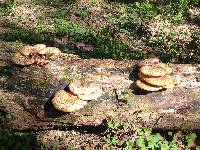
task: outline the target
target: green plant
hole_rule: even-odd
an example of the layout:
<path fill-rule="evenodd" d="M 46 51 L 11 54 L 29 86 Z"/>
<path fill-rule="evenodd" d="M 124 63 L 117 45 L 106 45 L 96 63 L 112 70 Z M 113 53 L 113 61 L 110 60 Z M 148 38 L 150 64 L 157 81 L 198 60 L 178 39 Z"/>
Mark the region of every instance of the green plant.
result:
<path fill-rule="evenodd" d="M 28 150 L 32 148 L 34 144 L 33 141 L 33 134 L 29 133 L 27 133 L 15 132 L 11 130 L 3 129 L 1 130 L 0 128 L 1 133 L 3 133 L 0 137 L 0 149 L 3 150 L 11 149 L 20 150 L 18 149 L 23 150 Z"/>
<path fill-rule="evenodd" d="M 175 38 L 176 34 L 172 32 L 167 33 L 169 34 L 161 34 L 156 38 L 147 42 L 147 46 L 148 45 L 153 48 L 155 55 L 159 56 L 162 60 L 162 61 L 167 62 L 171 62 L 174 58 L 178 60 L 178 61 L 183 63 L 184 62 L 188 59 L 185 57 L 186 53 L 185 51 L 180 44 L 180 42 Z M 190 32 L 186 30 L 183 30 L 183 34 L 190 34 Z"/>
<path fill-rule="evenodd" d="M 189 145 L 193 144 L 197 136 L 195 133 L 191 133 L 187 135 L 186 134 L 185 140 L 186 138 L 187 145 Z"/>
<path fill-rule="evenodd" d="M 127 15 L 120 18 L 119 21 L 119 22 L 115 30 L 117 30 L 114 32 L 117 32 L 127 34 L 128 37 L 129 35 L 129 39 L 133 39 L 135 40 L 140 38 L 143 33 L 143 25 L 141 20 L 136 13 L 131 13 L 133 14 L 127 14 Z"/>
<path fill-rule="evenodd" d="M 52 18 L 61 19 L 68 19 L 69 17 L 69 12 L 66 10 L 63 10 L 55 12 L 52 16 Z"/>
<path fill-rule="evenodd" d="M 11 114 L 9 113 L 2 112 L 4 113 L 0 113 L 0 121 L 8 121 L 12 119 L 13 118 Z"/>
<path fill-rule="evenodd" d="M 99 4 L 103 2 L 103 0 L 89 0 L 87 1 L 93 4 Z"/>
<path fill-rule="evenodd" d="M 196 150 L 200 150 L 200 146 L 196 146 L 195 150 L 196 148 Z"/>
<path fill-rule="evenodd" d="M 41 15 L 40 15 L 36 17 L 36 19 L 41 21 L 45 19 L 45 17 Z"/>
<path fill-rule="evenodd" d="M 54 21 L 56 33 L 61 36 L 64 35 L 68 34 L 69 35 L 75 38 L 76 39 L 83 39 L 88 37 L 92 35 L 90 34 L 92 34 L 90 30 L 81 26 L 78 24 L 74 23 L 70 21 L 68 21 L 61 19 L 55 19 Z"/>
<path fill-rule="evenodd" d="M 133 141 L 129 139 L 129 140 L 126 141 L 125 146 L 128 150 L 133 150 L 135 148 L 135 144 L 134 141 Z"/>
<path fill-rule="evenodd" d="M 200 13 L 199 13 L 194 17 L 196 18 L 194 18 L 197 23 L 200 23 Z"/>
<path fill-rule="evenodd" d="M 119 121 L 115 118 L 113 118 L 109 120 L 106 125 L 107 125 L 107 128 L 112 129 L 117 129 L 120 125 Z"/>
<path fill-rule="evenodd" d="M 122 125 L 124 130 L 128 129 L 130 126 L 131 125 L 127 122 L 126 122 Z"/>
<path fill-rule="evenodd" d="M 179 23 L 183 21 L 186 17 L 187 12 L 189 9 L 190 8 L 198 3 L 198 0 L 170 0 L 168 5 L 165 8 L 165 13 L 167 13 L 170 19 L 171 19 L 177 23 Z"/>
<path fill-rule="evenodd" d="M 47 0 L 47 3 L 45 4 L 49 5 L 53 7 L 61 8 L 67 4 L 68 5 L 73 5 L 75 1 L 76 0 L 66 0 L 68 1 L 62 0 Z"/>
<path fill-rule="evenodd" d="M 64 141 L 66 137 L 66 136 L 63 131 L 62 136 L 61 134 L 58 138 L 59 142 Z"/>
<path fill-rule="evenodd" d="M 143 128 L 145 129 L 136 129 L 135 133 L 137 136 L 136 140 L 135 141 L 136 146 L 139 147 L 139 148 L 144 150 L 149 149 L 156 150 L 154 149 L 169 150 L 178 150 L 178 149 L 177 145 L 172 142 L 165 140 L 159 133 L 153 134 L 152 135 L 152 130 L 148 128 Z"/>
<path fill-rule="evenodd" d="M 111 12 L 108 12 L 110 13 L 106 14 L 105 18 L 107 21 L 111 23 L 115 23 L 119 21 L 119 15 Z"/>
<path fill-rule="evenodd" d="M 137 9 L 136 10 L 140 15 L 153 16 L 157 15 L 160 11 L 160 8 L 154 4 L 150 2 L 135 2 L 135 6 L 133 6 Z"/>
<path fill-rule="evenodd" d="M 112 136 L 109 134 L 107 134 L 107 146 L 116 146 L 119 141 L 117 137 L 113 136 Z"/>
<path fill-rule="evenodd" d="M 118 59 L 125 59 L 123 58 L 132 59 L 139 59 L 143 58 L 143 52 L 139 50 L 128 50 L 128 45 L 116 39 L 114 31 L 109 31 L 109 29 L 104 28 L 98 33 L 92 42 L 95 46 L 96 48 L 92 56 L 94 57 Z"/>
<path fill-rule="evenodd" d="M 3 8 L 5 12 L 10 12 L 13 8 L 14 6 L 17 2 L 17 0 L 6 0 L 5 3 L 4 3 L 2 8 Z"/>
<path fill-rule="evenodd" d="M 67 148 L 67 150 L 75 150 L 75 149 L 73 145 L 69 145 Z"/>
<path fill-rule="evenodd" d="M 47 143 L 40 143 L 40 149 L 43 150 L 47 150 L 48 148 L 48 147 Z"/>
<path fill-rule="evenodd" d="M 13 28 L 15 29 L 11 29 L 6 31 L 4 37 L 5 35 L 5 40 L 8 41 L 17 41 L 19 42 L 32 44 L 37 43 L 41 43 L 50 38 L 50 35 L 44 34 L 46 33 L 42 34 L 37 34 L 31 31 L 27 31 L 20 28 Z"/>
<path fill-rule="evenodd" d="M 83 18 L 87 18 L 85 17 L 89 18 L 91 14 L 91 12 L 86 8 L 88 7 L 77 7 L 75 10 L 75 15 L 80 17 Z"/>

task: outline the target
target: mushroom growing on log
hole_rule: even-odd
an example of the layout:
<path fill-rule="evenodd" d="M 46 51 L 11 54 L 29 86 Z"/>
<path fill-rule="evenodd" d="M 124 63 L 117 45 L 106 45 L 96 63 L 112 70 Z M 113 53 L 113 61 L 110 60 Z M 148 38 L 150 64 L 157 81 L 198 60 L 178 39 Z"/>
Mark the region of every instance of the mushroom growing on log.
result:
<path fill-rule="evenodd" d="M 167 129 L 200 129 L 200 64 L 168 64 L 173 70 L 171 75 L 177 84 L 173 89 L 155 92 L 148 92 L 142 91 L 135 86 L 135 81 L 138 80 L 138 76 L 139 70 L 137 66 L 139 61 L 125 60 L 121 61 L 106 59 L 81 59 L 74 55 L 69 55 L 61 53 L 56 57 L 59 59 L 50 59 L 48 64 L 42 65 L 33 64 L 29 66 L 24 66 L 14 65 L 7 60 L 0 58 L 3 61 L 7 61 L 6 65 L 1 66 L 0 87 L 0 111 L 9 113 L 14 117 L 9 121 L 1 122 L 4 126 L 22 130 L 23 129 L 52 129 L 55 127 L 59 127 L 71 125 L 82 125 L 86 126 L 100 125 L 106 119 L 111 117 L 116 118 L 122 122 L 130 122 L 133 126 L 142 127 L 147 126 L 152 128 Z M 82 109 L 69 113 L 65 113 L 55 109 L 51 102 L 54 94 L 60 90 L 69 90 L 68 86 L 72 81 L 89 83 L 93 83 L 102 89 L 102 95 L 94 101 L 89 101 Z M 122 103 L 126 98 L 130 99 L 128 104 Z"/>

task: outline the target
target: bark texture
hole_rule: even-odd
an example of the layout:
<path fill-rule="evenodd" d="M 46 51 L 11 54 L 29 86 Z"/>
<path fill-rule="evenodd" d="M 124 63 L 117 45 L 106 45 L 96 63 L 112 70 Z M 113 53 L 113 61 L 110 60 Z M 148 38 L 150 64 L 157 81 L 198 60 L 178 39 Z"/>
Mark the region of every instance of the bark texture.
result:
<path fill-rule="evenodd" d="M 50 129 L 74 126 L 97 126 L 102 124 L 107 118 L 116 118 L 122 122 L 128 122 L 137 127 L 148 127 L 160 129 L 200 129 L 200 64 L 169 64 L 173 69 L 173 76 L 178 84 L 174 89 L 170 90 L 149 93 L 141 91 L 135 87 L 134 82 L 137 78 L 138 69 L 137 66 L 138 61 L 125 60 L 121 61 L 112 60 L 88 59 L 69 59 L 68 55 L 63 54 L 57 58 L 44 65 L 18 66 L 9 62 L 9 57 L 0 57 L 1 61 L 0 70 L 0 111 L 9 113 L 13 116 L 11 120 L 0 122 L 5 126 L 17 129 Z M 90 102 L 82 109 L 73 113 L 63 113 L 56 110 L 51 103 L 51 99 L 55 92 L 61 89 L 67 89 L 67 85 L 74 80 L 84 83 L 94 83 L 102 87 L 104 94 L 98 99 Z"/>

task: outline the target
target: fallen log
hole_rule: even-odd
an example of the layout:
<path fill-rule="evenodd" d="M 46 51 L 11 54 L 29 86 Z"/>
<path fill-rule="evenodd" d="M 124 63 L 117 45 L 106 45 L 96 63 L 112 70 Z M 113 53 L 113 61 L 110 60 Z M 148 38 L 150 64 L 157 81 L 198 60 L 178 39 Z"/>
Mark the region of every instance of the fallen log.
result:
<path fill-rule="evenodd" d="M 137 79 L 138 69 L 137 65 L 138 61 L 126 60 L 121 61 L 106 59 L 77 59 L 68 59 L 74 55 L 61 54 L 57 59 L 50 60 L 48 64 L 40 65 L 35 64 L 28 66 L 20 66 L 12 64 L 9 60 L 1 58 L 0 93 L 0 111 L 11 114 L 13 119 L 6 121 L 1 121 L 2 125 L 8 127 L 21 130 L 26 129 L 31 129 L 35 130 L 42 129 L 50 129 L 74 126 L 96 126 L 100 125 L 110 118 L 115 118 L 122 122 L 128 122 L 136 127 L 148 127 L 156 129 L 200 129 L 200 64 L 169 64 L 173 69 L 172 75 L 178 84 L 174 89 L 155 92 L 145 92 L 138 89 L 134 83 Z M 90 82 L 97 84 L 103 89 L 104 95 L 94 101 L 90 101 L 84 108 L 72 113 L 64 113 L 57 110 L 51 105 L 51 100 L 56 91 L 63 89 L 67 89 L 68 84 L 73 80 L 85 83 Z"/>

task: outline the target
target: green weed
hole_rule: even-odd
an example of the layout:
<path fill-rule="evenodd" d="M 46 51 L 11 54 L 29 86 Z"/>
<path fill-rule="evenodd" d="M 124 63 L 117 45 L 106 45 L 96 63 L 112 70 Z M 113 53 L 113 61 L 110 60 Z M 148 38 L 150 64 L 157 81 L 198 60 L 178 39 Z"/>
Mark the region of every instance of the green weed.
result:
<path fill-rule="evenodd" d="M 74 146 L 72 145 L 71 145 L 67 147 L 66 150 L 75 150 Z"/>
<path fill-rule="evenodd" d="M 69 18 L 69 12 L 66 10 L 63 10 L 55 12 L 52 16 L 52 18 L 61 19 L 63 19 L 68 20 Z"/>
<path fill-rule="evenodd" d="M 33 135 L 29 133 L 25 133 L 15 132 L 11 131 L 13 130 L 5 131 L 7 129 L 2 129 L 1 133 L 2 131 L 4 134 L 0 136 L 0 149 L 3 150 L 12 149 L 19 150 L 17 149 L 24 150 L 28 150 L 32 149 L 32 148 L 34 145 L 35 144 L 33 140 Z"/>
<path fill-rule="evenodd" d="M 112 118 L 112 119 L 108 121 L 106 125 L 108 129 L 117 129 L 120 125 L 119 121 L 115 118 Z"/>
<path fill-rule="evenodd" d="M 197 136 L 195 133 L 191 133 L 187 135 L 186 134 L 185 140 L 186 138 L 187 145 L 189 145 L 193 144 Z"/>
<path fill-rule="evenodd" d="M 11 11 L 16 4 L 17 2 L 17 0 L 6 0 L 2 7 L 5 12 L 11 12 Z"/>
<path fill-rule="evenodd" d="M 104 2 L 104 0 L 88 0 L 89 3 L 94 4 L 100 4 Z"/>
<path fill-rule="evenodd" d="M 136 13 L 132 14 L 129 14 L 121 18 L 120 17 L 120 21 L 117 26 L 115 30 L 117 30 L 114 32 L 124 33 L 128 34 L 130 36 L 134 39 L 138 39 L 140 34 L 143 34 L 141 33 L 143 26 L 142 22 L 139 18 Z"/>
<path fill-rule="evenodd" d="M 137 13 L 141 15 L 144 15 L 150 17 L 157 15 L 160 11 L 160 8 L 154 4 L 149 2 L 135 2 L 135 4 L 133 5 L 135 8 Z"/>
<path fill-rule="evenodd" d="M 198 56 L 198 50 L 193 53 L 191 49 L 191 52 L 189 53 L 185 50 L 187 49 L 182 48 L 179 41 L 175 38 L 176 34 L 174 33 L 169 33 L 167 34 L 162 34 L 155 39 L 153 40 L 148 41 L 147 45 L 148 45 L 153 48 L 155 55 L 160 57 L 164 62 L 170 62 L 174 59 L 178 60 L 179 62 L 183 63 L 187 62 L 187 63 L 192 61 L 192 59 L 196 59 L 193 57 Z M 191 36 L 190 35 L 192 34 L 187 30 L 184 30 L 183 29 L 182 34 Z M 194 48 L 196 44 L 196 41 L 194 41 L 190 43 L 190 46 Z M 193 60 L 196 62 L 198 62 L 198 60 Z M 191 54 L 193 58 L 191 58 L 190 54 Z"/>
<path fill-rule="evenodd" d="M 129 140 L 126 141 L 125 146 L 128 150 L 132 150 L 135 149 L 135 145 L 136 146 L 134 141 L 129 139 Z"/>
<path fill-rule="evenodd" d="M 126 143 L 126 147 L 130 149 L 129 147 L 138 148 L 142 150 L 150 149 L 154 150 L 154 149 L 171 150 L 178 150 L 178 149 L 177 145 L 171 142 L 165 140 L 159 133 L 153 135 L 151 129 L 147 128 L 144 129 L 136 129 L 135 133 L 137 136 L 136 140 L 135 141 L 129 140 Z"/>
<path fill-rule="evenodd" d="M 129 50 L 128 45 L 120 41 L 115 38 L 115 33 L 106 29 L 102 29 L 96 36 L 96 40 L 94 41 L 93 42 L 96 48 L 95 51 L 95 53 L 93 53 L 93 57 L 107 58 L 120 59 L 125 59 L 123 58 L 130 59 L 139 59 L 143 58 L 143 52 L 139 50 L 135 49 L 136 50 Z"/>
<path fill-rule="evenodd" d="M 83 27 L 78 24 L 74 23 L 70 21 L 67 21 L 63 19 L 55 19 L 54 21 L 56 33 L 61 36 L 66 35 L 68 35 L 74 37 L 76 39 L 81 39 L 81 38 L 83 39 L 91 35 L 91 31 L 88 29 Z"/>
<path fill-rule="evenodd" d="M 124 130 L 128 129 L 130 126 L 131 125 L 127 122 L 122 125 L 122 126 Z"/>
<path fill-rule="evenodd" d="M 48 145 L 45 143 L 40 143 L 40 149 L 43 150 L 47 150 L 48 149 Z"/>
<path fill-rule="evenodd" d="M 194 17 L 196 18 L 194 18 L 197 23 L 200 23 L 200 13 L 199 13 Z"/>
<path fill-rule="evenodd" d="M 85 7 L 77 7 L 75 10 L 75 15 L 82 18 L 87 18 L 85 17 L 89 18 L 91 16 L 91 12 Z"/>
<path fill-rule="evenodd" d="M 119 141 L 117 137 L 115 136 L 111 136 L 111 134 L 107 134 L 107 136 L 106 141 L 107 139 L 106 144 L 106 149 L 109 150 L 111 146 L 116 146 Z"/>
<path fill-rule="evenodd" d="M 177 23 L 179 23 L 183 21 L 186 17 L 187 13 L 190 7 L 191 8 L 193 6 L 195 6 L 198 2 L 198 0 L 170 0 L 168 5 L 165 8 L 165 15 L 166 13 L 168 17 Z"/>
<path fill-rule="evenodd" d="M 0 113 L 0 121 L 2 121 L 2 122 L 11 120 L 13 118 L 11 114 L 10 113 L 6 113 L 2 112 L 4 113 Z"/>
<path fill-rule="evenodd" d="M 5 40 L 8 41 L 19 41 L 19 42 L 32 44 L 37 43 L 42 43 L 50 38 L 50 36 L 46 34 L 37 34 L 31 31 L 24 31 L 23 29 L 19 28 L 16 28 L 12 29 L 8 29 L 10 30 L 6 31 L 5 36 Z"/>

